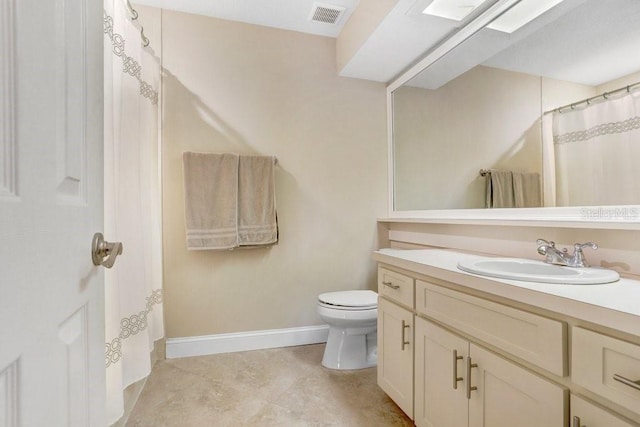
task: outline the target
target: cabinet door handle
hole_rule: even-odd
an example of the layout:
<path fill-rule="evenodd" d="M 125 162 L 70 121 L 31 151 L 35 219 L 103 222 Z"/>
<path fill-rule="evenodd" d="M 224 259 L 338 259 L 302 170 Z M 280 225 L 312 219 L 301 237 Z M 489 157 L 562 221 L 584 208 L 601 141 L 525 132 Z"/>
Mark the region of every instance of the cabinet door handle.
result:
<path fill-rule="evenodd" d="M 401 287 L 398 285 L 394 285 L 393 282 L 387 282 L 383 281 L 382 283 L 383 285 L 388 287 L 392 289 L 398 289 Z"/>
<path fill-rule="evenodd" d="M 463 359 L 463 356 L 459 356 L 457 350 L 453 350 L 453 356 L 452 360 L 453 364 L 453 389 L 457 389 L 457 384 L 459 381 L 463 381 L 463 377 L 458 377 L 457 367 L 458 363 L 458 359 L 459 360 Z"/>
<path fill-rule="evenodd" d="M 401 351 L 404 351 L 405 347 L 405 345 L 409 345 L 411 343 L 408 341 L 406 341 L 405 334 L 405 330 L 411 326 L 405 322 L 407 321 L 403 320 L 402 321 L 402 332 L 401 337 L 402 342 Z"/>
<path fill-rule="evenodd" d="M 587 427 L 581 425 L 581 421 L 579 417 L 578 416 L 574 416 L 573 418 L 572 427 Z"/>
<path fill-rule="evenodd" d="M 472 359 L 471 357 L 467 357 L 467 367 L 466 371 L 467 377 L 467 399 L 471 399 L 471 392 L 477 390 L 477 386 L 471 386 L 471 370 L 472 368 L 476 368 L 479 366 L 476 364 L 472 363 Z"/>
<path fill-rule="evenodd" d="M 624 377 L 618 374 L 614 374 L 613 379 L 626 385 L 636 390 L 640 390 L 640 380 L 636 381 L 631 380 Z"/>

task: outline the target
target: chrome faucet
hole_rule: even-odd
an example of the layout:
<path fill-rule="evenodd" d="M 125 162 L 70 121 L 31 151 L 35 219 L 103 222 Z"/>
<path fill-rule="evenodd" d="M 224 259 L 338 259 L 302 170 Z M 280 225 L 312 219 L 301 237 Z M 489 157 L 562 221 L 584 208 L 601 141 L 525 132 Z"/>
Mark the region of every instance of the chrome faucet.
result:
<path fill-rule="evenodd" d="M 598 248 L 597 243 L 589 242 L 582 244 L 578 243 L 574 244 L 574 252 L 571 256 L 568 252 L 567 248 L 565 248 L 561 251 L 555 247 L 555 242 L 542 239 L 537 239 L 536 243 L 539 245 L 537 249 L 538 253 L 545 256 L 544 262 L 559 265 L 573 267 L 589 267 L 589 265 L 586 261 L 582 249 L 588 246 L 594 250 Z"/>

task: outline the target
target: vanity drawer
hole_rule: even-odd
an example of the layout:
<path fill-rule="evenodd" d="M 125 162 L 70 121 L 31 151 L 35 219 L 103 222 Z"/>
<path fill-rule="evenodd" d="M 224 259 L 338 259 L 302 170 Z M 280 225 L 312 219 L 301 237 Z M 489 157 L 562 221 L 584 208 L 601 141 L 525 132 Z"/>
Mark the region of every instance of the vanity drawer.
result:
<path fill-rule="evenodd" d="M 570 399 L 571 417 L 571 427 L 633 427 L 633 424 L 623 420 L 599 407 L 576 395 L 572 394 Z"/>
<path fill-rule="evenodd" d="M 566 353 L 565 349 L 566 325 L 561 322 L 472 296 L 433 284 L 416 280 L 416 311 L 439 321 L 456 329 L 560 376 L 566 376 Z"/>
<path fill-rule="evenodd" d="M 640 415 L 640 346 L 578 327 L 572 327 L 572 365 L 571 374 L 573 382 Z"/>
<path fill-rule="evenodd" d="M 387 269 L 379 266 L 378 271 L 378 291 L 379 295 L 383 295 L 403 305 L 413 308 L 414 294 L 414 278 Z"/>

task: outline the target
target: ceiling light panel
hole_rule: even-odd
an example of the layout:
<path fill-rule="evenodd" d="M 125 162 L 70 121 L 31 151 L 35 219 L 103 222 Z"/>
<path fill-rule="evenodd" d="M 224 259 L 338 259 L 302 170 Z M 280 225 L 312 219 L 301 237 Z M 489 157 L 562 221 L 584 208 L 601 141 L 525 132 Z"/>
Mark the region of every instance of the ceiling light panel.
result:
<path fill-rule="evenodd" d="M 487 27 L 496 30 L 507 33 L 512 33 L 526 24 L 562 2 L 564 0 L 523 0 L 517 4 L 502 15 L 489 24 Z"/>
<path fill-rule="evenodd" d="M 436 16 L 458 21 L 462 20 L 471 13 L 479 6 L 487 0 L 433 0 L 421 13 Z"/>

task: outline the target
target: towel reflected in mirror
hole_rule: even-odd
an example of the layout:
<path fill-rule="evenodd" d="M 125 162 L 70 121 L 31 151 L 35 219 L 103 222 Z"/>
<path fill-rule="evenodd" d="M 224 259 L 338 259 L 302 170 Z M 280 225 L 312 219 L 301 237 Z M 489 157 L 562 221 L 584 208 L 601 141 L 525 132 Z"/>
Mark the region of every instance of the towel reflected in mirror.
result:
<path fill-rule="evenodd" d="M 486 177 L 486 208 L 514 208 L 541 207 L 541 196 L 540 177 L 539 173 L 519 172 L 492 169 L 480 171 Z"/>

